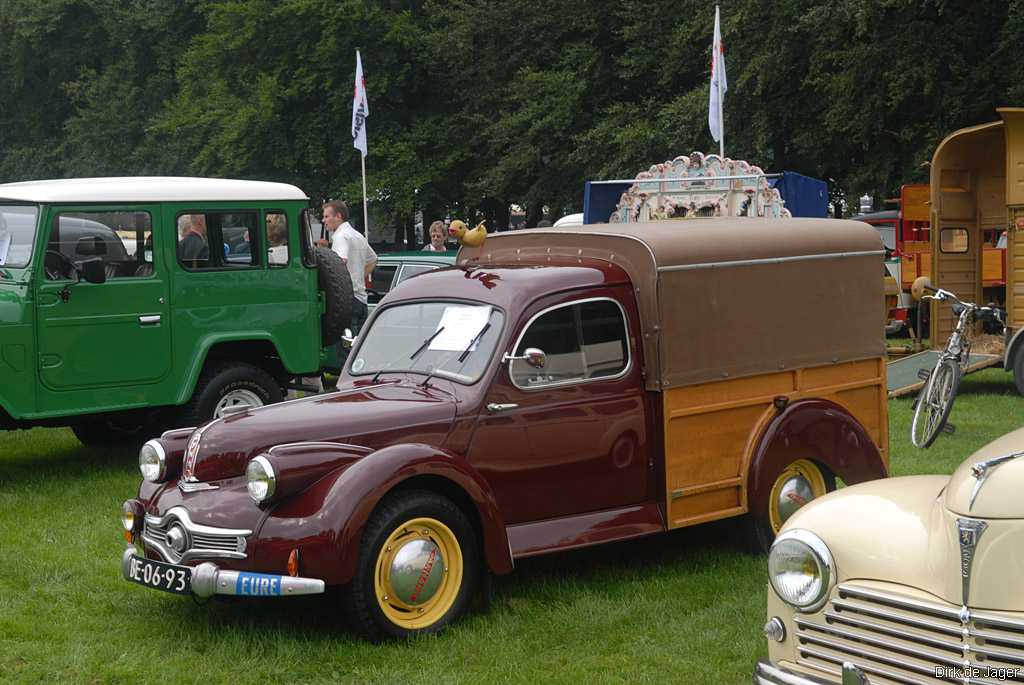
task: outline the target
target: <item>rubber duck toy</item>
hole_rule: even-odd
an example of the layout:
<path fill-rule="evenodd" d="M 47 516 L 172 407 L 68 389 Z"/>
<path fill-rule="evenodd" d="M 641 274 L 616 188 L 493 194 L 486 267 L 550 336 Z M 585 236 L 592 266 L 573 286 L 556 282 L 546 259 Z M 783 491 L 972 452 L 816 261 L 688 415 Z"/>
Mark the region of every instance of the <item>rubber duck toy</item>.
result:
<path fill-rule="evenodd" d="M 485 225 L 485 221 L 481 221 L 475 228 L 469 229 L 463 221 L 456 219 L 451 222 L 448 229 L 449 235 L 456 238 L 461 244 L 467 247 L 479 247 L 483 245 L 487 236 L 487 231 Z"/>

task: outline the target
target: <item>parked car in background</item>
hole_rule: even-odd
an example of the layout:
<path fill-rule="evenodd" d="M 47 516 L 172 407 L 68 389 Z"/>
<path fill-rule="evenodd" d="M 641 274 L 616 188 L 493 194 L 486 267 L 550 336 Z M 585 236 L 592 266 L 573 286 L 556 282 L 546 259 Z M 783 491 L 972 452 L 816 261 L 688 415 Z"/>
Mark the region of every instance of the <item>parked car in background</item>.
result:
<path fill-rule="evenodd" d="M 366 284 L 369 310 L 372 312 L 383 297 L 395 287 L 413 276 L 454 264 L 457 252 L 453 250 L 449 252 L 437 253 L 419 251 L 415 252 L 400 252 L 386 253 L 379 255 L 377 264 Z"/>
<path fill-rule="evenodd" d="M 455 268 L 429 270 L 398 284 L 380 302 L 356 339 L 336 392 L 231 414 L 199 427 L 166 433 L 140 451 L 141 487 L 123 506 L 127 547 L 121 559 L 124 578 L 158 589 L 203 597 L 224 594 L 284 597 L 335 588 L 340 607 L 360 633 L 373 638 L 435 633 L 465 612 L 486 574 L 508 574 L 516 559 L 652 534 L 727 517 L 747 517 L 742 529 L 752 544 L 766 550 L 776 532 L 800 506 L 834 488 L 838 477 L 848 484 L 886 476 L 888 447 L 880 241 L 872 228 L 858 222 L 738 218 L 632 224 L 565 227 L 495 234 L 479 247 L 461 249 Z M 842 306 L 843 316 L 824 322 L 805 313 Z"/>
<path fill-rule="evenodd" d="M 444 253 L 417 252 L 398 252 L 379 254 L 377 264 L 365 283 L 367 296 L 368 313 L 372 313 L 382 299 L 392 288 L 416 275 L 454 264 L 456 255 L 455 251 Z M 348 355 L 342 354 L 340 359 L 336 345 L 324 349 L 322 353 L 322 366 L 332 372 L 340 371 Z"/>
<path fill-rule="evenodd" d="M 84 444 L 98 444 L 147 438 L 171 426 L 196 426 L 240 406 L 260 406 L 278 401 L 295 378 L 320 372 L 321 347 L 336 343 L 349 322 L 352 294 L 347 272 L 339 258 L 328 250 L 314 249 L 301 228 L 309 218 L 307 196 L 297 187 L 278 183 L 184 178 L 99 178 L 0 184 L 0 429 L 69 425 Z M 270 261 L 266 226 L 272 221 L 287 224 L 287 244 L 274 247 L 284 258 Z"/>
<path fill-rule="evenodd" d="M 866 483 L 843 489 L 803 507 L 791 517 L 770 550 L 766 633 L 770 659 L 757 664 L 754 682 L 763 685 L 881 684 L 950 682 L 982 684 L 1021 680 L 1024 661 L 1024 597 L 1019 588 L 1024 572 L 1024 508 L 1020 496 L 1024 483 L 1024 429 L 997 439 L 966 459 L 952 476 L 910 476 Z"/>

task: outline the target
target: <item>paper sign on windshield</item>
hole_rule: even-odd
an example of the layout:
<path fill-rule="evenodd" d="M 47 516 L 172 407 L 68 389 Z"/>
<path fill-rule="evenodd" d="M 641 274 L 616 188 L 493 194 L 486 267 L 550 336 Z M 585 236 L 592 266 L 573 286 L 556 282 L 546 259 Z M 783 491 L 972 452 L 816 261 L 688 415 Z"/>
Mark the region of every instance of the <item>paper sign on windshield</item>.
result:
<path fill-rule="evenodd" d="M 9 232 L 0 233 L 0 265 L 6 263 L 9 250 L 12 243 L 12 234 Z"/>
<path fill-rule="evenodd" d="M 445 308 L 437 329 L 444 328 L 430 344 L 429 349 L 440 351 L 460 351 L 466 349 L 487 323 L 490 318 L 491 306 L 449 306 Z"/>

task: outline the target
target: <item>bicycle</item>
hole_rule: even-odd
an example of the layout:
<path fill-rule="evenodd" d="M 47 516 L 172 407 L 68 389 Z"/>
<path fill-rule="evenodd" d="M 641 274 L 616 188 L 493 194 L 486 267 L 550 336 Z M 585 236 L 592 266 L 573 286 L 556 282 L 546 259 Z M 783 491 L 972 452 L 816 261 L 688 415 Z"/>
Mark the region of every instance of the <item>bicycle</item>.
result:
<path fill-rule="evenodd" d="M 950 291 L 933 287 L 926 277 L 920 277 L 913 283 L 912 292 L 915 299 L 921 301 L 932 299 L 942 302 L 949 301 L 957 322 L 932 371 L 921 370 L 918 375 L 926 381 L 914 402 L 914 414 L 911 426 L 911 441 L 914 446 L 922 449 L 930 447 L 940 432 L 954 433 L 954 426 L 947 423 L 961 378 L 967 370 L 975 322 L 995 321 L 1004 326 L 1002 312 L 994 306 L 983 306 L 963 301 Z"/>

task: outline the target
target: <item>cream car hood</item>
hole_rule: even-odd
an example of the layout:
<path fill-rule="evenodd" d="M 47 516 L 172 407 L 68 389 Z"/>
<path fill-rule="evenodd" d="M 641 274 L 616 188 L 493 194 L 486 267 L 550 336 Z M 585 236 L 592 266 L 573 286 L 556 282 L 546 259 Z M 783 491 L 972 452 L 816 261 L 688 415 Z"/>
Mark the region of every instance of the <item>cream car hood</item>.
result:
<path fill-rule="evenodd" d="M 864 579 L 896 583 L 920 589 L 955 605 L 964 604 L 960 545 L 956 520 L 968 518 L 948 509 L 945 504 L 945 488 L 952 480 L 946 476 L 912 476 L 873 481 L 845 488 L 815 501 L 800 509 L 786 524 L 785 529 L 799 528 L 812 531 L 826 543 L 834 557 L 839 582 Z M 1024 594 L 1019 591 L 1020 578 L 1024 576 L 1024 519 L 985 519 L 987 527 L 979 537 L 973 561 L 967 606 L 974 608 L 1007 611 L 1024 611 Z M 1024 494 L 1018 488 L 1017 499 L 1024 500 Z"/>
<path fill-rule="evenodd" d="M 1024 427 L 1003 436 L 983 447 L 962 463 L 954 473 L 945 492 L 945 506 L 955 513 L 976 518 L 993 519 L 1024 519 L 1024 456 L 989 466 L 981 480 L 972 473 L 972 468 L 977 464 L 998 457 L 1024 451 Z"/>

